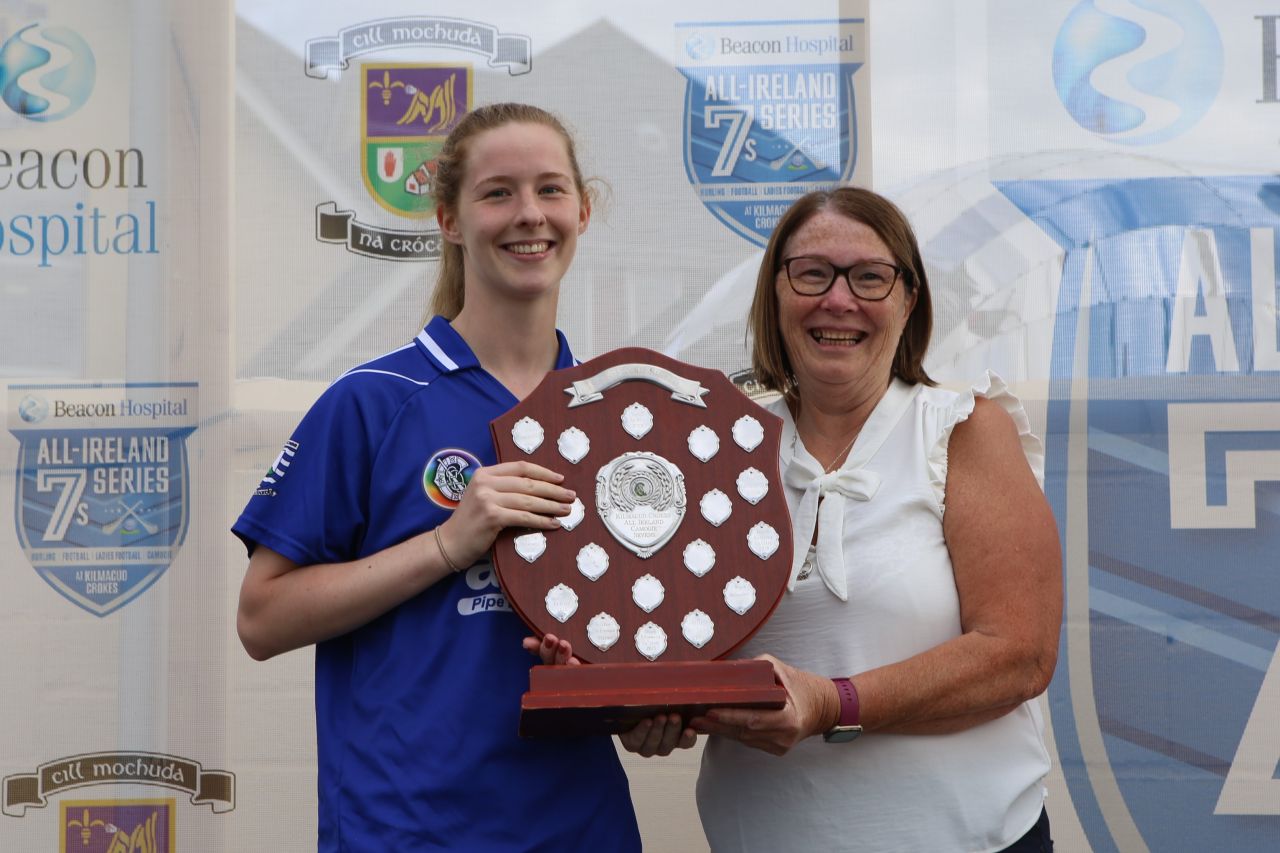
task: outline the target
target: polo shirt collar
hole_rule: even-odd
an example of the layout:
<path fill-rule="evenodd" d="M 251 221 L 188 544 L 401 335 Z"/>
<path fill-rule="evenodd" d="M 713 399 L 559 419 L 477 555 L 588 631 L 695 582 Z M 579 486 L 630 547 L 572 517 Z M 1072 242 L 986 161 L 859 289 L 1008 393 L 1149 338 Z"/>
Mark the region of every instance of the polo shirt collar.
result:
<path fill-rule="evenodd" d="M 436 315 L 416 337 L 416 342 L 428 358 L 446 373 L 471 367 L 480 368 L 480 363 L 466 341 L 453 328 L 449 321 L 442 316 Z M 561 369 L 573 366 L 577 363 L 562 332 L 557 329 L 558 353 L 554 369 Z"/>

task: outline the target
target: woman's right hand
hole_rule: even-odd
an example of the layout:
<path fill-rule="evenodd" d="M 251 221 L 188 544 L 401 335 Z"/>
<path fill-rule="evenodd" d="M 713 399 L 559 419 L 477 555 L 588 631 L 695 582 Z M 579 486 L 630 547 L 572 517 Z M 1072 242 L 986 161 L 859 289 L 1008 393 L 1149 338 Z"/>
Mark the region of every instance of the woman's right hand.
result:
<path fill-rule="evenodd" d="M 439 529 L 447 553 L 455 565 L 465 569 L 484 556 L 503 528 L 514 527 L 553 530 L 560 526 L 559 518 L 569 514 L 576 493 L 561 486 L 564 476 L 531 462 L 516 461 L 481 467 L 468 484 L 458 507 Z"/>

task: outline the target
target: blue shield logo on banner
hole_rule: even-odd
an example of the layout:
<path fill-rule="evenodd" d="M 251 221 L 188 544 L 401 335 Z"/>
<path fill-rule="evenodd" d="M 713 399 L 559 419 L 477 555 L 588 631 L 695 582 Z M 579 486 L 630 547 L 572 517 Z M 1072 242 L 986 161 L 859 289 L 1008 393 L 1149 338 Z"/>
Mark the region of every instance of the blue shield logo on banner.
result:
<path fill-rule="evenodd" d="M 687 174 L 705 206 L 732 230 L 763 247 L 778 219 L 793 200 L 810 191 L 850 180 L 855 166 L 857 141 L 853 75 L 859 64 L 835 66 L 762 66 L 743 74 L 743 69 L 699 67 L 682 69 L 687 79 L 685 104 L 684 159 Z M 745 80 L 760 76 L 785 81 L 775 87 L 751 88 Z M 790 111 L 805 117 L 801 121 L 778 120 Z"/>
<path fill-rule="evenodd" d="M 194 410 L 194 385 L 10 386 L 10 430 L 20 441 L 16 482 L 16 522 L 18 538 L 30 564 L 47 583 L 74 604 L 96 615 L 105 616 L 138 597 L 168 569 L 185 537 L 189 518 L 189 469 L 185 439 L 195 430 L 188 417 Z"/>
<path fill-rule="evenodd" d="M 856 73 L 865 63 L 863 19 L 823 21 L 758 22 L 746 21 L 678 25 L 677 47 L 686 84 L 683 144 L 685 170 L 705 206 L 732 230 L 759 246 L 765 244 L 777 220 L 793 200 L 810 191 L 853 179 L 857 157 Z"/>
<path fill-rule="evenodd" d="M 1046 487 L 1062 532 L 1067 589 L 1062 656 L 1049 694 L 1056 740 L 1073 801 L 1094 850 L 1274 850 L 1280 833 L 1280 742 L 1273 736 L 1280 713 L 1280 587 L 1276 572 L 1280 535 L 1280 358 L 1277 348 L 1276 249 L 1280 187 L 1274 178 L 1252 177 L 1021 181 L 996 186 L 1065 250 L 1053 344 L 1048 418 Z"/>

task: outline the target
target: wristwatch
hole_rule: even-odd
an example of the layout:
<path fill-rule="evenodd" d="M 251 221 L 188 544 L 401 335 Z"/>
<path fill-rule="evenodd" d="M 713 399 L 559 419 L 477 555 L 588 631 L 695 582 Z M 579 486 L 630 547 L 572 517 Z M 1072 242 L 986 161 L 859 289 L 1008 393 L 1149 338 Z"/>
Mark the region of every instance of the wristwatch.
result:
<path fill-rule="evenodd" d="M 840 701 L 840 714 L 837 724 L 823 734 L 824 741 L 828 743 L 842 743 L 854 740 L 862 733 L 858 694 L 850 679 L 846 678 L 831 678 L 836 686 Z"/>

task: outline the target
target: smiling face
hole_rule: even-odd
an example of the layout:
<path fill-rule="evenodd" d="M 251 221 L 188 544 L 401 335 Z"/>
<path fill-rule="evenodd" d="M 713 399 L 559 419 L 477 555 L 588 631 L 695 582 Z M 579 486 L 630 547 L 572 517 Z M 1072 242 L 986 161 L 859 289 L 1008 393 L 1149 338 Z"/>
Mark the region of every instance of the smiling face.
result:
<path fill-rule="evenodd" d="M 456 206 L 437 209 L 443 238 L 461 247 L 464 260 L 464 286 L 467 304 L 511 300 L 526 301 L 557 296 L 559 283 L 573 259 L 578 235 L 586 229 L 591 209 L 573 178 L 574 171 L 564 139 L 554 129 L 537 123 L 510 123 L 482 132 L 470 141 Z"/>
<path fill-rule="evenodd" d="M 888 298 L 870 303 L 853 296 L 843 277 L 838 277 L 830 289 L 819 297 L 795 294 L 784 271 L 779 270 L 774 284 L 782 342 L 802 393 L 854 394 L 860 398 L 877 398 L 888 386 L 897 347 L 915 300 L 899 276 Z M 782 259 L 801 256 L 825 259 L 839 268 L 871 260 L 898 266 L 898 262 L 883 241 L 870 226 L 828 209 L 821 209 L 798 228 L 787 241 L 781 254 Z"/>

